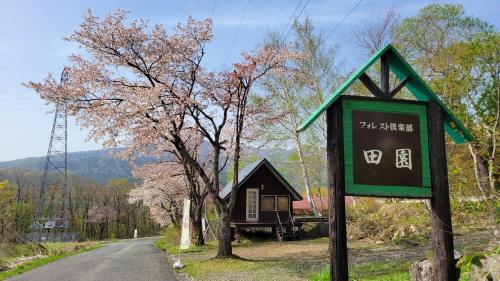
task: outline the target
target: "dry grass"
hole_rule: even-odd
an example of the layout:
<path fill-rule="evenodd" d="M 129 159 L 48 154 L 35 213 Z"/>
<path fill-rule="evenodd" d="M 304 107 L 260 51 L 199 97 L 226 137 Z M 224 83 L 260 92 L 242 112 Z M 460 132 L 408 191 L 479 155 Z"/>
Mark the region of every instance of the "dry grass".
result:
<path fill-rule="evenodd" d="M 11 259 L 7 259 L 7 264 L 6 262 L 5 267 L 7 270 L 10 269 L 14 268 L 18 266 L 32 261 L 46 256 L 42 255 L 43 254 L 35 254 L 37 255 L 29 256 L 24 256 L 16 257 Z"/>
<path fill-rule="evenodd" d="M 315 240 L 297 241 L 290 241 L 282 243 L 278 242 L 270 242 L 258 243 L 254 245 L 246 247 L 236 247 L 234 251 L 236 255 L 250 259 L 262 260 L 277 259 L 282 259 L 300 257 L 305 257 L 309 259 L 316 258 L 322 258 L 328 256 L 328 245 L 325 239 L 320 239 L 321 243 Z"/>
<path fill-rule="evenodd" d="M 45 243 L 39 244 L 35 243 L 13 244 L 0 244 L 0 279 L 1 280 L 26 271 L 44 264 L 72 254 L 94 249 L 100 246 L 100 243 L 96 242 L 62 242 L 58 243 Z"/>

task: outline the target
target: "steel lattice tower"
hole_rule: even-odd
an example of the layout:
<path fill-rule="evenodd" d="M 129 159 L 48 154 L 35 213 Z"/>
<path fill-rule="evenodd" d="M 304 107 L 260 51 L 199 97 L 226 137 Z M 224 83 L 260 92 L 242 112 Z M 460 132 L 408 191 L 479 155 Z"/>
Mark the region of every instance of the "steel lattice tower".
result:
<path fill-rule="evenodd" d="M 55 220 L 56 210 L 52 210 L 51 218 L 43 218 L 44 204 L 47 191 L 54 185 L 59 185 L 62 190 L 61 217 L 60 222 L 57 226 L 66 234 L 68 227 L 68 217 L 66 207 L 67 203 L 68 185 L 67 156 L 67 124 L 66 103 L 56 104 L 55 113 L 53 123 L 44 169 L 39 196 L 37 200 L 33 228 L 33 232 L 43 227 L 42 222 L 48 219 Z M 67 78 L 66 68 L 64 68 L 61 74 L 61 79 L 60 83 L 64 84 Z"/>

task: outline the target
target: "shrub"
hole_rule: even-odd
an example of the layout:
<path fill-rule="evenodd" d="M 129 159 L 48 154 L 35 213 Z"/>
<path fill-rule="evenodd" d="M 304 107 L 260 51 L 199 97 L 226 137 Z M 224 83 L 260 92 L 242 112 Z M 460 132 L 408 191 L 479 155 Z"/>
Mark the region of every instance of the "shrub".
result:
<path fill-rule="evenodd" d="M 160 238 L 155 241 L 156 248 L 157 247 L 162 250 L 167 251 L 171 253 L 176 253 L 178 248 L 179 242 L 180 244 L 181 231 L 179 227 L 172 225 L 170 225 L 161 231 Z"/>
<path fill-rule="evenodd" d="M 181 230 L 180 228 L 173 225 L 169 225 L 165 230 L 163 233 L 165 240 L 169 245 L 179 245 L 181 237 Z"/>
<path fill-rule="evenodd" d="M 305 237 L 310 238 L 315 238 L 328 236 L 329 227 L 327 222 L 313 222 L 309 223 L 305 223 L 303 227 L 305 233 Z"/>
<path fill-rule="evenodd" d="M 392 240 L 397 240 L 405 237 L 422 235 L 430 231 L 430 227 L 429 216 L 423 204 L 416 202 L 407 202 L 403 201 L 389 202 L 382 204 L 368 200 L 369 206 L 365 205 L 349 208 L 350 219 L 348 221 L 348 226 L 347 230 L 349 239 L 362 239 L 366 238 L 385 241 Z"/>

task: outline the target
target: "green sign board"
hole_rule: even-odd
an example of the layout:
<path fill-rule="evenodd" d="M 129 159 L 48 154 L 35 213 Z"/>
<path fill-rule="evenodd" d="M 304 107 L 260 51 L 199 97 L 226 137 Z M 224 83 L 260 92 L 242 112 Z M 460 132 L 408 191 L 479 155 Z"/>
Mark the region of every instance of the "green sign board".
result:
<path fill-rule="evenodd" d="M 362 196 L 396 197 L 431 198 L 431 185 L 430 176 L 426 102 L 419 102 L 375 99 L 371 98 L 357 98 L 344 96 L 342 100 L 343 106 L 343 126 L 344 148 L 345 180 L 346 194 Z"/>

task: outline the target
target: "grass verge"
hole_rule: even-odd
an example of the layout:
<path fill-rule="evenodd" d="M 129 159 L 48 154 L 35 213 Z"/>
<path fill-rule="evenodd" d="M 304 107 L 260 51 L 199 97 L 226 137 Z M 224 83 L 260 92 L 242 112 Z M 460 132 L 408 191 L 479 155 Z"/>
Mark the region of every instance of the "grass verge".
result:
<path fill-rule="evenodd" d="M 233 253 L 242 258 L 238 259 L 216 259 L 217 245 L 215 241 L 211 241 L 204 247 L 193 247 L 186 251 L 181 251 L 181 261 L 186 267 L 175 272 L 198 281 L 227 280 L 272 281 L 305 281 L 309 280 L 318 281 L 329 280 L 328 263 L 328 238 L 318 238 L 317 239 L 294 241 L 288 241 L 280 243 L 273 241 L 245 241 L 233 244 Z M 427 235 L 411 239 L 401 239 L 381 244 L 374 243 L 373 240 L 366 240 L 350 241 L 348 246 L 351 251 L 349 271 L 350 280 L 379 281 L 395 281 L 410 280 L 409 271 L 410 265 L 416 260 L 432 256 L 432 248 Z M 479 232 L 456 237 L 456 248 L 467 252 L 473 249 L 483 250 L 490 234 Z M 157 247 L 171 254 L 178 255 L 178 240 L 163 236 L 154 243 Z M 463 273 L 460 281 L 467 281 L 467 273 Z"/>
<path fill-rule="evenodd" d="M 350 280 L 357 281 L 404 281 L 411 280 L 409 270 L 411 263 L 410 261 L 404 261 L 402 262 L 373 262 L 356 265 L 349 269 Z M 325 267 L 321 272 L 312 276 L 311 281 L 329 281 L 329 268 Z M 467 272 L 463 272 L 460 277 L 459 281 L 469 281 Z"/>
<path fill-rule="evenodd" d="M 4 280 L 17 275 L 33 269 L 54 261 L 73 255 L 82 253 L 100 248 L 103 245 L 100 243 L 96 243 L 84 247 L 79 249 L 75 251 L 60 253 L 55 254 L 42 257 L 19 265 L 9 270 L 0 273 L 0 280 Z"/>
<path fill-rule="evenodd" d="M 184 270 L 189 276 L 196 279 L 201 277 L 208 272 L 212 275 L 231 276 L 232 273 L 241 272 L 253 272 L 257 270 L 261 269 L 267 264 L 263 262 L 242 260 L 238 259 L 218 259 L 214 258 L 196 263 L 191 263 L 187 264 Z"/>
<path fill-rule="evenodd" d="M 351 280 L 382 281 L 403 281 L 410 280 L 408 269 L 411 263 L 407 261 L 405 262 L 375 262 L 365 263 L 353 266 L 350 269 L 349 275 Z M 321 272 L 312 276 L 311 281 L 325 281 L 329 280 L 329 268 L 325 267 Z"/>
<path fill-rule="evenodd" d="M 179 253 L 179 246 L 177 245 L 171 245 L 166 242 L 164 238 L 158 238 L 154 243 L 155 246 L 161 250 L 171 254 L 176 255 Z M 201 252 L 208 249 L 214 248 L 216 246 L 213 244 L 207 244 L 203 246 L 191 245 L 189 249 L 183 250 L 181 250 L 181 253 L 192 253 Z"/>

